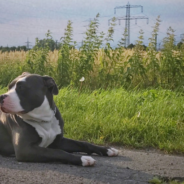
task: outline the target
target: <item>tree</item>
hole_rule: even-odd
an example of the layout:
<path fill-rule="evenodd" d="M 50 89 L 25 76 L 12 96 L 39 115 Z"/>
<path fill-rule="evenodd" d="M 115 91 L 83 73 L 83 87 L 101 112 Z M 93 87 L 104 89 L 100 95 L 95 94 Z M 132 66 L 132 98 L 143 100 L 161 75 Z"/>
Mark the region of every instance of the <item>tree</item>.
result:
<path fill-rule="evenodd" d="M 60 44 L 57 44 L 53 39 L 51 35 L 51 33 L 49 29 L 48 32 L 46 34 L 46 38 L 39 40 L 40 39 L 36 38 L 36 45 L 32 48 L 36 47 L 40 48 L 44 48 L 49 47 L 49 50 L 54 51 L 55 49 L 59 49 L 60 48 Z"/>
<path fill-rule="evenodd" d="M 134 48 L 135 46 L 135 45 L 131 43 L 130 46 L 129 44 L 127 48 L 130 49 Z"/>
<path fill-rule="evenodd" d="M 183 44 L 184 43 L 180 41 L 177 45 L 177 48 L 180 49 L 181 49 L 181 48 Z"/>

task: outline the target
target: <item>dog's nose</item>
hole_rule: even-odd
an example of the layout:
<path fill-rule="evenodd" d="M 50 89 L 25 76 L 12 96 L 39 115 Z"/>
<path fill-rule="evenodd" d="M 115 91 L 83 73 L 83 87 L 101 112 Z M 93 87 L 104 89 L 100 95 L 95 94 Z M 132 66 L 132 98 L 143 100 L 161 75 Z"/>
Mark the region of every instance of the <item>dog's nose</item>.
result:
<path fill-rule="evenodd" d="M 0 98 L 0 104 L 3 104 L 4 103 L 4 99 L 8 96 L 6 95 L 1 95 Z"/>

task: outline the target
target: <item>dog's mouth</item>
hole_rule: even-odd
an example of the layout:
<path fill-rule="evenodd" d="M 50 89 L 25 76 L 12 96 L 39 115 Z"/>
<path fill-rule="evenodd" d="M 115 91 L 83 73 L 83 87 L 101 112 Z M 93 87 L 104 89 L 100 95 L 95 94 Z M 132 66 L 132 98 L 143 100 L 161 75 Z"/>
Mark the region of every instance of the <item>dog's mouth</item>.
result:
<path fill-rule="evenodd" d="M 12 112 L 11 110 L 7 109 L 4 107 L 0 106 L 0 110 L 5 113 L 14 114 L 25 114 L 27 112 L 23 111 L 17 112 Z"/>
<path fill-rule="evenodd" d="M 0 108 L 2 112 L 7 113 L 11 113 L 9 110 L 1 106 Z"/>

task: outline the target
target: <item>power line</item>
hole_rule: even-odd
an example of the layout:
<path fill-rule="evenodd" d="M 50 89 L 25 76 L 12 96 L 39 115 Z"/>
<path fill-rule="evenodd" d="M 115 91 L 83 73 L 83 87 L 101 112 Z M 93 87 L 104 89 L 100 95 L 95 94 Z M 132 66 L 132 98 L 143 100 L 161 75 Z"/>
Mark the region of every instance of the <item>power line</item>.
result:
<path fill-rule="evenodd" d="M 126 16 L 122 17 L 116 17 L 116 18 L 119 22 L 120 25 L 121 21 L 121 20 L 125 20 L 125 29 L 126 33 L 125 40 L 125 46 L 127 47 L 130 43 L 130 20 L 135 20 L 135 24 L 137 24 L 137 19 L 147 19 L 147 25 L 149 20 L 147 16 L 130 16 L 130 8 L 139 8 L 139 7 L 141 8 L 141 12 L 143 12 L 143 6 L 139 5 L 131 5 L 128 3 L 127 5 L 123 6 L 118 6 L 114 8 L 114 12 L 116 15 L 116 9 L 126 8 Z M 110 18 L 109 21 L 111 20 Z"/>

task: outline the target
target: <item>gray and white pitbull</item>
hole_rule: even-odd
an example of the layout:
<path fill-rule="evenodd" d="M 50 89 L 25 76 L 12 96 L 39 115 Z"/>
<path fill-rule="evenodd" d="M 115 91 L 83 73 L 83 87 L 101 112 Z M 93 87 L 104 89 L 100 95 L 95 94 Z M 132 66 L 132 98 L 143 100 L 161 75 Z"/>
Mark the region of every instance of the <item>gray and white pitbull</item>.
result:
<path fill-rule="evenodd" d="M 72 164 L 86 166 L 91 166 L 95 164 L 95 160 L 90 156 L 85 156 L 71 153 L 76 152 L 83 152 L 90 155 L 93 153 L 104 156 L 118 156 L 118 150 L 111 148 L 98 146 L 85 142 L 68 139 L 63 137 L 63 130 L 64 122 L 58 109 L 53 100 L 53 95 L 58 95 L 58 89 L 53 79 L 48 76 L 42 76 L 25 72 L 12 81 L 8 87 L 8 92 L 0 96 L 0 154 L 8 156 L 15 154 L 17 160 L 23 162 L 55 162 L 55 161 Z"/>

